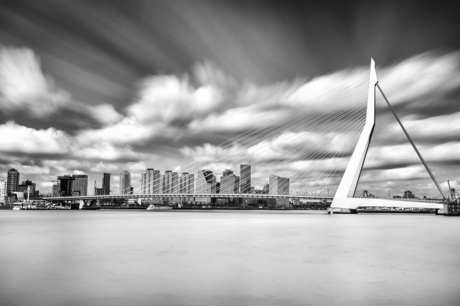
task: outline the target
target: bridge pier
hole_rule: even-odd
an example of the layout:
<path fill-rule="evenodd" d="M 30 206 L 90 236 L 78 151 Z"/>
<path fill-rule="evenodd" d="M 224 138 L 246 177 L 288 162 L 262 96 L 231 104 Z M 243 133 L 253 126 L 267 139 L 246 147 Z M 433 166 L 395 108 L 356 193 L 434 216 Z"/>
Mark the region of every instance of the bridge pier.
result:
<path fill-rule="evenodd" d="M 358 214 L 358 213 L 357 209 L 349 208 L 345 208 L 329 207 L 328 210 L 328 214 Z"/>
<path fill-rule="evenodd" d="M 83 200 L 79 200 L 79 209 L 82 210 L 93 210 L 100 209 L 100 201 L 98 200 L 90 200 L 89 205 L 87 201 Z"/>

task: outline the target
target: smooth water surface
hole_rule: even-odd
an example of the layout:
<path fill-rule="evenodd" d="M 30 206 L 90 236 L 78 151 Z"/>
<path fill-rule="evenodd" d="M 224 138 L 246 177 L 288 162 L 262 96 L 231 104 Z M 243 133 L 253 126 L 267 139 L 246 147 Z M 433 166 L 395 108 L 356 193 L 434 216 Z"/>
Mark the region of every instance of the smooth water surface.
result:
<path fill-rule="evenodd" d="M 323 212 L 287 211 L 172 211 L 155 212 L 140 211 L 101 210 L 97 211 L 0 211 L 0 305 L 456 305 L 460 304 L 460 218 L 420 214 L 384 214 L 328 215 Z"/>

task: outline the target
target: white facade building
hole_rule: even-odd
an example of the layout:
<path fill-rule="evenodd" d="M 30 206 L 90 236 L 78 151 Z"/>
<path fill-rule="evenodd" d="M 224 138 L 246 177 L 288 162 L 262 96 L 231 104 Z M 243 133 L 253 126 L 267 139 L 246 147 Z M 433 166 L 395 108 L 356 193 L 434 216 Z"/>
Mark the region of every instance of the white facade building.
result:
<path fill-rule="evenodd" d="M 1 181 L 0 182 L 0 205 L 4 205 L 6 203 L 7 189 L 7 182 L 3 180 Z"/>

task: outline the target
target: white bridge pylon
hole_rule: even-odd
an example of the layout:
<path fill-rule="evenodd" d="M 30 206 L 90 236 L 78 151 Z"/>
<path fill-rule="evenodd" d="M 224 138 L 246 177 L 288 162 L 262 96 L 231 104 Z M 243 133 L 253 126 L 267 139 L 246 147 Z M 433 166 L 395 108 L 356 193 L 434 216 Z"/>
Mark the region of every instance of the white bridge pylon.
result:
<path fill-rule="evenodd" d="M 330 208 L 332 212 L 339 211 L 355 210 L 359 207 L 376 207 L 427 208 L 442 209 L 444 204 L 438 203 L 418 201 L 392 200 L 373 198 L 352 198 L 355 194 L 357 186 L 363 167 L 364 163 L 375 126 L 376 98 L 376 87 L 378 87 L 378 80 L 375 68 L 375 62 L 371 59 L 368 97 L 367 104 L 367 109 L 366 122 L 342 179 L 333 200 Z M 415 150 L 443 197 L 444 196 L 436 180 L 412 141 L 410 137 L 397 116 L 392 110 L 390 105 L 387 100 L 388 105 L 398 121 Z"/>

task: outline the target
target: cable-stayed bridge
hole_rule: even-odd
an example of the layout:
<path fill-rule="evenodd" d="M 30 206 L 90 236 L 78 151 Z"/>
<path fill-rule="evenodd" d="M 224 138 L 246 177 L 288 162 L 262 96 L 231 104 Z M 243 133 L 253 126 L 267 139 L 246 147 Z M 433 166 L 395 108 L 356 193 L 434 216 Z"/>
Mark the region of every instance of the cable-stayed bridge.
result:
<path fill-rule="evenodd" d="M 442 204 L 429 201 L 356 198 L 355 193 L 375 126 L 375 114 L 376 88 L 378 88 L 436 186 L 445 200 L 443 193 L 436 179 L 391 106 L 379 85 L 374 63 L 372 59 L 367 93 L 365 80 L 358 80 L 344 84 L 339 88 L 322 91 L 307 87 L 300 90 L 295 94 L 285 99 L 282 104 L 270 101 L 260 117 L 256 106 L 248 107 L 248 112 L 252 113 L 252 128 L 248 128 L 245 132 L 216 145 L 210 143 L 201 147 L 182 149 L 182 154 L 190 157 L 188 162 L 181 163 L 180 171 L 166 171 L 162 175 L 159 170 L 149 169 L 142 175 L 141 180 L 132 193 L 128 190 L 121 190 L 119 194 L 84 196 L 48 197 L 47 200 L 76 201 L 95 201 L 117 199 L 136 199 L 165 200 L 179 199 L 179 201 L 204 202 L 213 203 L 217 199 L 243 198 L 248 199 L 273 199 L 285 205 L 292 201 L 304 200 L 311 202 L 319 201 L 331 203 L 330 212 L 351 212 L 360 207 L 401 207 L 442 208 Z M 325 196 L 325 191 L 333 184 L 338 185 L 335 197 Z M 255 190 L 251 192 L 251 184 L 263 185 L 269 179 L 268 190 Z M 233 171 L 237 165 L 241 165 L 238 177 Z M 219 183 L 215 174 L 222 171 Z M 350 159 L 347 165 L 343 162 Z"/>

